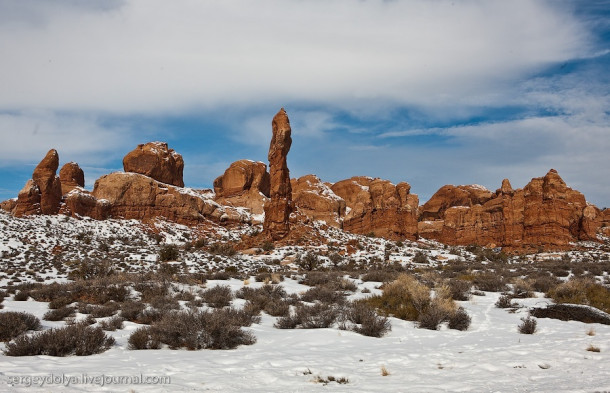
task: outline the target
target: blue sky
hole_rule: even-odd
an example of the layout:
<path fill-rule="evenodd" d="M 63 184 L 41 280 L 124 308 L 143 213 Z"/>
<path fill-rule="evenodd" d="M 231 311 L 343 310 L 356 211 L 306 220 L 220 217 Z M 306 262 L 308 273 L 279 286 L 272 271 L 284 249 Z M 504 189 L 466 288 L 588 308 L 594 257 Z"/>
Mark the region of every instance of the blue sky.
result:
<path fill-rule="evenodd" d="M 443 184 L 481 184 L 494 191 L 508 177 L 516 189 L 555 167 L 566 182 L 600 207 L 610 207 L 610 1 L 442 1 L 274 0 L 221 2 L 186 0 L 116 0 L 93 2 L 67 0 L 0 0 L 0 200 L 15 197 L 48 149 L 57 148 L 61 163 L 76 161 L 84 168 L 88 188 L 103 174 L 122 169 L 122 157 L 139 143 L 155 140 L 166 141 L 185 158 L 185 184 L 191 187 L 209 187 L 232 161 L 244 158 L 266 161 L 273 114 L 285 106 L 293 127 L 293 145 L 287 160 L 293 178 L 312 173 L 331 183 L 357 174 L 409 182 L 423 204 Z"/>

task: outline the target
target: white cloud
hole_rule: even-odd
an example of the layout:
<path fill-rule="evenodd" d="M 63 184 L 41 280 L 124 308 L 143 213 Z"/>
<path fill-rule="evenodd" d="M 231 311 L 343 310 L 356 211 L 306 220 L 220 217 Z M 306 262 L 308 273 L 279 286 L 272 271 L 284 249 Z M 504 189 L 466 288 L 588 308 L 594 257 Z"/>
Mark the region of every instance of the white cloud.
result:
<path fill-rule="evenodd" d="M 38 1 L 20 12 L 28 23 L 14 23 L 0 18 L 0 54 L 2 58 L 0 109 L 40 108 L 60 110 L 98 110 L 127 113 L 135 111 L 153 113 L 212 108 L 225 104 L 279 103 L 301 101 L 324 103 L 358 111 L 373 111 L 393 103 L 432 107 L 479 102 L 524 75 L 547 65 L 589 53 L 587 30 L 572 16 L 550 2 L 518 1 L 358 1 L 354 0 L 314 1 L 279 0 L 212 2 L 189 0 L 126 0 L 102 9 L 81 6 L 82 2 L 64 0 L 61 7 L 49 7 Z M 18 2 L 11 2 L 3 11 L 19 10 Z"/>
<path fill-rule="evenodd" d="M 26 112 L 0 114 L 0 138 L 3 142 L 0 146 L 0 166 L 37 162 L 42 159 L 49 149 L 54 148 L 59 152 L 61 162 L 76 161 L 83 165 L 90 165 L 94 166 L 107 163 L 124 154 L 135 146 L 135 133 L 121 126 L 109 126 L 101 124 L 95 116 L 59 114 L 47 111 L 24 111 Z"/>

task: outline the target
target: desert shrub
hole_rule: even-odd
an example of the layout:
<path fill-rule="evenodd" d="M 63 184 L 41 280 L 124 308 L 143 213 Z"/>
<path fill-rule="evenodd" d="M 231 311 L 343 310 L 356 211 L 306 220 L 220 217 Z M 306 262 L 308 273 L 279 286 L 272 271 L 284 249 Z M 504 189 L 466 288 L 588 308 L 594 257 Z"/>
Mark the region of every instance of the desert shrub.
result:
<path fill-rule="evenodd" d="M 456 311 L 449 316 L 448 328 L 463 331 L 467 330 L 469 327 L 471 322 L 471 318 L 463 307 L 459 307 Z"/>
<path fill-rule="evenodd" d="M 167 344 L 171 349 L 184 348 L 192 350 L 199 349 L 231 349 L 241 345 L 251 345 L 256 341 L 255 337 L 249 332 L 242 330 L 241 326 L 249 326 L 253 320 L 253 316 L 247 314 L 242 311 L 233 309 L 220 309 L 211 311 L 174 311 L 167 314 L 160 320 L 145 330 L 136 330 L 129 339 L 130 349 L 147 349 L 159 347 L 159 343 Z"/>
<path fill-rule="evenodd" d="M 524 334 L 533 334 L 536 332 L 537 328 L 537 320 L 528 316 L 527 318 L 523 318 L 521 319 L 522 323 L 518 325 L 518 329 L 519 333 Z"/>
<path fill-rule="evenodd" d="M 415 254 L 412 261 L 414 262 L 412 263 L 422 264 L 424 264 L 428 263 L 428 258 L 426 254 L 421 251 L 418 250 Z"/>
<path fill-rule="evenodd" d="M 547 274 L 542 274 L 534 277 L 532 282 L 532 286 L 535 291 L 540 292 L 547 292 L 554 287 L 558 285 L 561 281 L 555 277 Z"/>
<path fill-rule="evenodd" d="M 177 246 L 173 244 L 168 244 L 170 245 L 165 245 L 160 248 L 158 256 L 159 261 L 163 262 L 170 261 L 174 261 L 178 259 L 180 255 L 179 251 Z"/>
<path fill-rule="evenodd" d="M 212 254 L 220 255 L 225 256 L 233 256 L 237 253 L 232 244 L 228 243 L 224 243 L 216 242 L 218 243 L 214 243 L 209 246 L 209 252 Z"/>
<path fill-rule="evenodd" d="M 529 298 L 534 296 L 533 292 L 533 288 L 532 284 L 530 280 L 526 280 L 518 278 L 513 281 L 512 296 L 514 298 Z"/>
<path fill-rule="evenodd" d="M 268 252 L 274 249 L 275 248 L 273 243 L 269 241 L 265 241 L 261 246 L 261 249 L 266 252 Z"/>
<path fill-rule="evenodd" d="M 143 324 L 149 325 L 162 319 L 170 310 L 165 309 L 161 310 L 153 308 L 147 308 L 138 314 L 137 319 L 135 322 Z"/>
<path fill-rule="evenodd" d="M 305 285 L 312 286 L 325 285 L 337 280 L 339 278 L 338 273 L 334 272 L 312 271 L 307 273 L 303 278 L 299 280 L 299 283 Z"/>
<path fill-rule="evenodd" d="M 128 301 L 121 304 L 120 308 L 121 308 L 120 316 L 129 321 L 136 322 L 140 313 L 145 309 L 145 305 L 141 302 L 137 301 Z"/>
<path fill-rule="evenodd" d="M 57 309 L 51 310 L 50 310 L 43 315 L 43 319 L 49 321 L 59 321 L 64 319 L 65 318 L 69 317 L 74 316 L 75 310 L 73 307 L 69 307 L 65 306 L 63 307 Z"/>
<path fill-rule="evenodd" d="M 159 310 L 166 311 L 180 309 L 180 304 L 177 299 L 171 296 L 160 296 L 152 298 L 149 302 L 150 306 L 154 308 Z"/>
<path fill-rule="evenodd" d="M 584 305 L 564 304 L 553 304 L 543 308 L 534 308 L 529 311 L 531 315 L 538 318 L 551 318 L 566 321 L 572 320 L 587 323 L 598 323 L 608 325 L 610 325 L 610 316 L 595 309 Z"/>
<path fill-rule="evenodd" d="M 285 316 L 289 314 L 290 308 L 290 303 L 283 299 L 278 299 L 272 298 L 266 303 L 263 309 L 265 312 L 272 316 L 280 317 L 281 316 Z"/>
<path fill-rule="evenodd" d="M 430 292 L 429 288 L 419 282 L 413 277 L 402 273 L 396 280 L 385 285 L 382 294 L 370 297 L 364 300 L 369 305 L 379 310 L 382 314 L 406 320 L 417 320 L 421 312 L 427 307 L 430 302 Z"/>
<path fill-rule="evenodd" d="M 41 327 L 40 319 L 31 314 L 23 312 L 2 312 L 0 315 L 0 341 L 3 342 L 9 341 L 23 333 L 29 330 L 39 330 Z"/>
<path fill-rule="evenodd" d="M 295 262 L 300 268 L 305 270 L 310 271 L 314 270 L 320 266 L 321 262 L 318 256 L 312 252 L 308 252 L 305 256 L 301 257 L 297 256 Z"/>
<path fill-rule="evenodd" d="M 597 347 L 592 344 L 590 344 L 587 348 L 586 350 L 592 352 L 600 353 L 599 352 L 601 351 L 599 347 Z"/>
<path fill-rule="evenodd" d="M 507 290 L 507 286 L 503 277 L 497 274 L 487 273 L 482 273 L 474 276 L 474 283 L 477 288 L 482 291 L 491 292 L 501 292 Z"/>
<path fill-rule="evenodd" d="M 68 274 L 68 278 L 72 280 L 91 280 L 97 278 L 110 276 L 114 274 L 111 263 L 107 261 L 91 261 L 86 260 L 82 261 L 75 261 L 71 263 L 72 270 Z"/>
<path fill-rule="evenodd" d="M 470 290 L 472 286 L 472 283 L 468 281 L 456 279 L 451 279 L 446 283 L 449 287 L 452 299 L 454 300 L 463 301 L 469 300 L 470 296 Z"/>
<path fill-rule="evenodd" d="M 54 299 L 49 303 L 48 308 L 51 309 L 58 309 L 66 306 L 72 303 L 73 302 L 71 298 L 61 296 L 63 297 L 58 297 Z"/>
<path fill-rule="evenodd" d="M 255 275 L 255 281 L 260 282 L 276 284 L 278 284 L 284 280 L 284 275 L 277 273 L 265 272 L 261 272 Z"/>
<path fill-rule="evenodd" d="M 15 293 L 14 298 L 13 296 L 14 301 L 27 301 L 30 296 L 30 292 L 28 291 L 20 290 L 19 292 Z"/>
<path fill-rule="evenodd" d="M 312 302 L 319 301 L 325 303 L 335 303 L 340 302 L 344 300 L 344 294 L 337 292 L 333 289 L 327 286 L 317 286 L 312 288 L 311 288 L 301 295 L 301 300 L 307 302 Z"/>
<path fill-rule="evenodd" d="M 257 289 L 255 289 L 248 287 L 243 287 L 236 292 L 236 297 L 248 300 L 247 306 L 257 312 L 263 310 L 273 316 L 285 316 L 289 310 L 290 303 L 284 300 L 287 295 L 283 287 L 276 285 L 265 285 Z"/>
<path fill-rule="evenodd" d="M 512 297 L 506 294 L 504 294 L 499 297 L 495 304 L 495 307 L 500 308 L 512 308 L 517 307 L 517 304 L 512 302 Z"/>
<path fill-rule="evenodd" d="M 379 316 L 371 306 L 363 302 L 355 302 L 348 305 L 348 306 L 341 317 L 353 323 L 353 325 L 347 328 L 363 335 L 373 337 L 381 337 L 391 330 L 391 325 L 387 317 Z"/>
<path fill-rule="evenodd" d="M 449 319 L 449 317 L 455 313 L 455 303 L 447 296 L 439 296 L 437 292 L 437 295 L 419 315 L 417 320 L 418 322 L 418 327 L 433 330 L 437 330 L 439 325 L 443 322 Z"/>
<path fill-rule="evenodd" d="M 221 308 L 229 305 L 233 299 L 233 294 L 229 286 L 225 285 L 220 285 L 208 289 L 202 292 L 201 296 L 203 301 L 207 303 L 210 307 L 217 308 Z"/>
<path fill-rule="evenodd" d="M 115 314 L 119 307 L 118 303 L 111 302 L 103 306 L 97 305 L 93 305 L 82 303 L 79 304 L 78 309 L 79 313 L 88 314 L 95 318 L 100 318 L 107 317 L 111 316 Z"/>
<path fill-rule="evenodd" d="M 47 330 L 30 336 L 23 335 L 6 345 L 5 355 L 10 356 L 34 356 L 38 355 L 57 356 L 66 356 L 71 355 L 84 356 L 101 353 L 109 349 L 116 342 L 113 338 L 106 335 L 100 327 L 95 328 L 79 323 L 65 327 Z"/>
<path fill-rule="evenodd" d="M 592 279 L 572 279 L 553 288 L 547 292 L 547 296 L 559 303 L 583 304 L 597 308 L 607 313 L 610 313 L 610 289 L 596 282 Z"/>
<path fill-rule="evenodd" d="M 99 325 L 103 330 L 108 331 L 114 331 L 118 329 L 122 329 L 124 320 L 121 316 L 116 315 L 106 320 L 100 322 Z"/>
<path fill-rule="evenodd" d="M 398 277 L 398 273 L 394 271 L 378 270 L 373 270 L 364 274 L 361 279 L 366 282 L 372 281 L 377 282 L 390 282 L 394 280 Z"/>
<path fill-rule="evenodd" d="M 334 323 L 338 316 L 338 311 L 333 305 L 322 303 L 316 303 L 310 306 L 300 304 L 296 306 L 295 314 L 279 318 L 274 325 L 276 328 L 285 329 L 300 327 L 305 329 L 322 328 L 328 328 Z"/>
<path fill-rule="evenodd" d="M 150 326 L 145 326 L 139 328 L 133 332 L 130 336 L 128 340 L 128 348 L 132 350 L 157 349 L 160 349 L 161 344 L 157 336 L 153 330 Z"/>

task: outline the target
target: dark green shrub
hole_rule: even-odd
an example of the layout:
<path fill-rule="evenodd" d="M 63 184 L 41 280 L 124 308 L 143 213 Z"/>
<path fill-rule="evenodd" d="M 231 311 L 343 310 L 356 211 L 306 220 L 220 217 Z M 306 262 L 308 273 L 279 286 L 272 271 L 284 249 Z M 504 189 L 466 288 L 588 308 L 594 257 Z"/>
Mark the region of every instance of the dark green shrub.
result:
<path fill-rule="evenodd" d="M 170 261 L 174 261 L 178 259 L 180 254 L 179 255 L 179 250 L 177 246 L 173 244 L 168 244 L 170 245 L 165 245 L 160 248 L 158 258 L 159 256 L 159 261 L 163 262 Z"/>

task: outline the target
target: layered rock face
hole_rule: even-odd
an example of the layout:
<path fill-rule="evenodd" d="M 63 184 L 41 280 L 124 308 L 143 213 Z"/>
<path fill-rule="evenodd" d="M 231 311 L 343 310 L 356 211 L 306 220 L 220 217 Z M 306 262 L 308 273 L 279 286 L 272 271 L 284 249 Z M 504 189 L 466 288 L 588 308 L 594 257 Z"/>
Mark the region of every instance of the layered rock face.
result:
<path fill-rule="evenodd" d="M 296 179 L 291 179 L 292 197 L 294 205 L 302 213 L 313 220 L 321 220 L 334 227 L 341 228 L 346 209 L 346 203 L 344 199 L 335 194 L 329 186 L 324 183 L 315 175 L 306 175 Z"/>
<path fill-rule="evenodd" d="M 331 186 L 331 190 L 345 201 L 347 207 L 345 216 L 343 220 L 343 229 L 354 233 L 367 234 L 372 232 L 377 236 L 398 240 L 406 238 L 416 240 L 418 227 L 417 223 L 418 205 L 418 196 L 410 193 L 410 184 L 403 182 L 395 185 L 386 180 L 363 177 L 354 177 L 336 183 Z"/>
<path fill-rule="evenodd" d="M 462 185 L 458 186 L 450 185 L 445 185 L 438 190 L 420 209 L 420 219 L 425 220 L 438 219 L 444 216 L 446 210 L 451 207 L 458 206 L 464 206 L 469 207 L 478 204 L 482 204 L 492 198 L 493 193 L 481 186 L 473 185 Z"/>
<path fill-rule="evenodd" d="M 274 240 L 279 240 L 286 236 L 290 230 L 289 218 L 293 209 L 292 198 L 292 192 L 289 171 L 287 165 L 287 155 L 290 149 L 292 141 L 290 123 L 286 111 L 282 108 L 274 117 L 272 121 L 272 138 L 268 154 L 270 173 L 270 200 L 265 204 L 264 208 L 265 216 L 263 225 L 264 231 Z"/>
<path fill-rule="evenodd" d="M 32 177 L 19 193 L 18 198 L 13 210 L 13 214 L 17 217 L 34 214 L 57 214 L 60 208 L 62 193 L 60 179 L 56 175 L 59 164 L 59 157 L 56 150 L 51 149 L 37 166 L 34 170 Z"/>
<path fill-rule="evenodd" d="M 428 216 L 423 215 L 426 210 L 426 204 L 422 210 L 422 217 L 435 217 L 433 220 L 423 220 L 419 225 L 419 232 L 421 236 L 438 240 L 445 243 L 461 245 L 474 244 L 505 247 L 516 250 L 532 250 L 541 247 L 547 249 L 558 249 L 567 248 L 572 241 L 593 239 L 600 223 L 595 209 L 587 206 L 584 196 L 579 192 L 568 187 L 555 170 L 551 170 L 543 177 L 533 179 L 523 189 L 513 190 L 508 180 L 503 181 L 502 187 L 490 198 L 478 204 L 471 200 L 470 205 L 456 204 L 450 195 L 446 201 L 435 202 L 435 205 L 452 206 L 445 209 L 438 217 L 431 215 L 428 209 Z M 587 227 L 587 216 L 589 216 L 589 224 Z"/>
<path fill-rule="evenodd" d="M 169 148 L 167 143 L 163 142 L 151 142 L 138 145 L 137 148 L 127 154 L 123 160 L 124 171 L 142 174 L 160 182 L 169 184 L 180 187 L 184 187 L 183 176 L 184 162 L 182 156 Z"/>
<path fill-rule="evenodd" d="M 157 181 L 144 175 L 133 173 L 122 173 L 118 172 L 103 176 L 96 181 L 92 195 L 97 201 L 108 205 L 108 212 L 109 216 L 117 218 L 145 220 L 157 217 L 163 217 L 172 221 L 187 225 L 194 225 L 202 221 L 206 218 L 212 218 L 221 221 L 227 220 L 232 221 L 241 221 L 242 217 L 235 209 L 224 208 L 193 190 L 176 187 Z"/>
<path fill-rule="evenodd" d="M 85 187 L 85 182 L 84 173 L 77 163 L 69 162 L 62 166 L 59 175 L 60 180 L 61 184 L 62 194 L 66 194 L 78 187 Z"/>
<path fill-rule="evenodd" d="M 216 196 L 216 201 L 222 205 L 239 206 L 249 208 L 253 214 L 259 215 L 263 213 L 263 207 L 270 194 L 270 176 L 264 163 L 247 160 L 240 160 L 231 164 L 224 174 L 214 180 L 214 189 Z"/>

